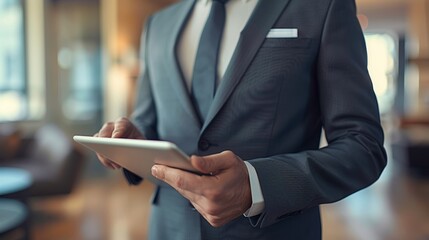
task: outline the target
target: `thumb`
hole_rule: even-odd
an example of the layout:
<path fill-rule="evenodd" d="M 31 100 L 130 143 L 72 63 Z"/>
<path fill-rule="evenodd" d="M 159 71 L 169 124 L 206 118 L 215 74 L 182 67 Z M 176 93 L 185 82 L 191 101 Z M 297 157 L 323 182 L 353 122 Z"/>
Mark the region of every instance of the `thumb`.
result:
<path fill-rule="evenodd" d="M 205 156 L 192 156 L 191 159 L 191 164 L 199 171 L 205 174 L 208 174 L 215 175 L 223 170 L 230 168 L 237 160 L 239 160 L 237 156 L 233 153 L 230 151 L 226 151 L 221 153 Z"/>

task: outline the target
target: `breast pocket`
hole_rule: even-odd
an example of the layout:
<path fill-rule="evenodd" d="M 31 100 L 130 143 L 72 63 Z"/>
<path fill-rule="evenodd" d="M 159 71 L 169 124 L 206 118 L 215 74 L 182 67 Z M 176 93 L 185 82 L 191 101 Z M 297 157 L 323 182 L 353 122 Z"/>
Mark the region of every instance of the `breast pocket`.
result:
<path fill-rule="evenodd" d="M 263 43 L 262 48 L 309 48 L 312 42 L 312 39 L 308 38 L 266 38 L 264 42 Z"/>

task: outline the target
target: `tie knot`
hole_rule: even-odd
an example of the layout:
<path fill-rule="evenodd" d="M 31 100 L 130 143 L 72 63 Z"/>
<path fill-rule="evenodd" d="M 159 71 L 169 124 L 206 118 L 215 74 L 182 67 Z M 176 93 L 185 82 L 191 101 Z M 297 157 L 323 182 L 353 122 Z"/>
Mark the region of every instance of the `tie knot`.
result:
<path fill-rule="evenodd" d="M 229 0 L 213 0 L 214 2 L 218 2 L 224 4 Z"/>

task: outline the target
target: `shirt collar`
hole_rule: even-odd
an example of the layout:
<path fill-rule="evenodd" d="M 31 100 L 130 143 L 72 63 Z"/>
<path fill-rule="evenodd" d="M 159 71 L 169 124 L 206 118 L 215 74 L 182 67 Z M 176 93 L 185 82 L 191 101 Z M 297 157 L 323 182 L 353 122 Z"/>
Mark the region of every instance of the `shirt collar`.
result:
<path fill-rule="evenodd" d="M 211 1 L 213 0 L 196 0 L 199 1 L 203 2 L 204 5 L 206 5 Z M 239 0 L 243 3 L 247 3 L 251 0 Z M 229 0 L 231 1 L 233 0 Z"/>

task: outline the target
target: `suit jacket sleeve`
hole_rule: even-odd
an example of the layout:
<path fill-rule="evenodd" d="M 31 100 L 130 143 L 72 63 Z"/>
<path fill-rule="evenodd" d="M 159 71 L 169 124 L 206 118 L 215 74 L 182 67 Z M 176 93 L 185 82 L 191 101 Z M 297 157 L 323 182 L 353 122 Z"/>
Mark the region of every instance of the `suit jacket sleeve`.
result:
<path fill-rule="evenodd" d="M 147 37 L 150 25 L 150 17 L 146 22 L 144 30 L 141 39 L 141 44 L 140 57 L 141 63 L 140 70 L 140 74 L 136 90 L 137 92 L 136 107 L 131 117 L 131 120 L 134 124 L 144 135 L 146 139 L 154 140 L 158 139 L 158 135 L 156 130 L 157 122 L 156 113 L 156 109 L 154 101 L 152 97 L 152 93 L 150 81 L 150 74 L 148 70 L 147 63 L 147 55 L 145 50 L 147 45 Z M 142 180 L 142 178 L 129 171 L 125 168 L 123 171 L 125 177 L 129 184 L 138 185 Z"/>
<path fill-rule="evenodd" d="M 131 119 L 134 123 L 144 135 L 146 139 L 154 140 L 158 140 L 157 127 L 156 107 L 152 95 L 152 87 L 150 81 L 150 74 L 148 66 L 147 68 L 148 58 L 146 52 L 147 41 L 148 37 L 147 37 L 150 27 L 151 18 L 148 18 L 141 39 L 141 45 L 140 60 L 141 58 L 140 74 L 136 91 L 137 97 L 135 105 L 135 109 L 131 117 Z"/>
<path fill-rule="evenodd" d="M 332 0 L 324 24 L 317 63 L 318 87 L 322 121 L 328 142 L 328 146 L 322 149 L 250 160 L 251 164 L 255 167 L 258 174 L 265 201 L 265 208 L 262 214 L 250 220 L 254 226 L 265 227 L 282 220 L 307 208 L 314 207 L 320 204 L 337 201 L 373 183 L 380 175 L 386 164 L 386 155 L 383 145 L 383 133 L 380 123 L 377 102 L 372 87 L 372 83 L 367 70 L 367 60 L 365 43 L 361 29 L 356 17 L 356 7 L 353 0 Z"/>

